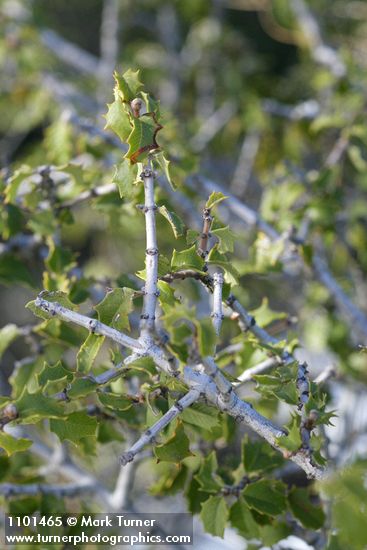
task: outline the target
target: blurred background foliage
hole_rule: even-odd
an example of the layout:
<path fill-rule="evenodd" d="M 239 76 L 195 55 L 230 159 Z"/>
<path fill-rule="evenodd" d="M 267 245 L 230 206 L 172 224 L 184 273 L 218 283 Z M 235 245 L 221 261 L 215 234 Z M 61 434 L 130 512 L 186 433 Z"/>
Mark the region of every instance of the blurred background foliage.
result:
<path fill-rule="evenodd" d="M 288 313 L 286 327 L 275 328 L 278 336 L 297 334 L 303 346 L 300 356 L 309 360 L 313 376 L 332 362 L 338 373 L 337 390 L 329 396 L 336 407 L 345 401 L 337 426 L 329 437 L 336 442 L 330 454 L 342 465 L 367 451 L 358 434 L 367 428 L 361 419 L 367 372 L 366 356 L 357 346 L 366 344 L 356 329 L 340 312 L 326 288 L 312 276 L 311 259 L 316 250 L 326 260 L 337 282 L 362 310 L 366 311 L 367 234 L 366 230 L 367 166 L 366 91 L 367 3 L 363 1 L 299 0 L 74 0 L 32 1 L 0 0 L 0 60 L 2 76 L 0 84 L 0 145 L 2 186 L 19 181 L 0 214 L 1 248 L 0 269 L 2 313 L 1 323 L 29 324 L 34 318 L 23 305 L 43 288 L 68 291 L 76 301 L 101 299 L 106 285 L 121 284 L 144 265 L 144 237 L 141 215 L 129 201 L 120 199 L 114 192 L 79 203 L 74 199 L 87 190 L 112 183 L 114 168 L 122 154 L 111 132 L 103 133 L 106 103 L 112 101 L 112 70 L 141 69 L 146 89 L 161 101 L 164 125 L 157 141 L 168 150 L 180 192 L 198 207 L 195 213 L 161 187 L 157 198 L 179 213 L 189 227 L 198 230 L 205 193 L 198 174 L 221 184 L 223 188 L 247 203 L 282 234 L 294 236 L 309 267 L 303 275 L 297 262 L 284 266 L 281 247 L 277 253 L 264 235 L 246 227 L 223 208 L 218 217 L 236 232 L 234 264 L 240 275 L 239 295 L 246 306 L 255 310 L 266 297 L 272 309 Z M 15 363 L 28 355 L 29 342 L 19 340 L 4 353 L 3 392 L 8 392 L 7 380 Z M 185 248 L 184 237 L 174 242 L 167 220 L 158 219 L 160 250 L 169 258 L 174 248 Z M 194 284 L 184 283 L 184 291 L 208 313 L 204 295 Z M 33 235 L 38 242 L 28 252 L 23 240 L 8 249 L 6 242 L 15 243 L 18 235 Z M 58 190 L 47 185 L 47 166 L 56 167 L 51 176 Z M 344 432 L 349 422 L 354 438 L 351 445 Z M 223 329 L 228 340 L 234 334 L 226 321 Z M 238 358 L 240 368 L 248 358 L 246 352 Z M 343 517 L 343 503 L 338 503 L 338 517 Z M 348 399 L 339 396 L 343 388 L 348 388 Z M 364 547 L 363 532 L 355 547 Z M 136 189 L 136 199 L 142 203 L 141 189 Z M 72 209 L 61 206 L 68 201 L 74 201 Z M 56 361 L 59 353 L 49 351 Z M 346 475 L 338 483 L 348 483 Z"/>

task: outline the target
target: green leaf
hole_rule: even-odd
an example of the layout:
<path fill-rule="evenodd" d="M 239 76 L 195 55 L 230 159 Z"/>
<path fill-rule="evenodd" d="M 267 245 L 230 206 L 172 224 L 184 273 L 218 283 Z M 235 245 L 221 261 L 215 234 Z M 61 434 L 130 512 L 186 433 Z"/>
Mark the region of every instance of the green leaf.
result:
<path fill-rule="evenodd" d="M 258 511 L 258 512 L 272 516 L 280 514 L 285 511 L 287 504 L 285 496 L 285 487 L 281 482 L 272 480 L 261 480 L 250 484 L 245 489 L 243 493 L 244 498 L 250 507 Z"/>
<path fill-rule="evenodd" d="M 28 166 L 24 165 L 17 169 L 12 176 L 8 179 L 6 188 L 5 189 L 5 203 L 11 203 L 15 202 L 19 187 L 24 180 L 33 174 L 34 170 Z"/>
<path fill-rule="evenodd" d="M 44 366 L 41 372 L 37 376 L 38 384 L 43 387 L 47 386 L 49 382 L 53 382 L 58 381 L 65 379 L 69 381 L 71 380 L 73 376 L 72 372 L 63 367 L 63 366 L 59 360 L 55 365 L 49 365 L 46 363 L 44 363 Z"/>
<path fill-rule="evenodd" d="M 171 262 L 171 267 L 173 271 L 176 271 L 184 269 L 193 269 L 199 271 L 203 271 L 204 263 L 197 253 L 195 245 L 194 244 L 191 248 L 178 252 L 174 249 Z"/>
<path fill-rule="evenodd" d="M 258 538 L 259 533 L 259 529 L 258 525 L 254 519 L 249 507 L 241 495 L 230 509 L 230 514 L 229 518 L 232 526 L 236 528 L 243 537 L 247 539 Z"/>
<path fill-rule="evenodd" d="M 94 307 L 98 314 L 99 321 L 110 326 L 111 325 L 118 330 L 130 330 L 130 325 L 128 315 L 133 309 L 133 305 L 132 301 L 134 293 L 134 290 L 130 288 L 125 287 L 123 288 L 117 288 L 107 292 L 102 301 Z"/>
<path fill-rule="evenodd" d="M 303 488 L 293 488 L 288 495 L 288 501 L 293 514 L 301 523 L 306 528 L 315 530 L 319 529 L 323 526 L 325 519 L 325 515 L 320 504 L 313 504 L 308 490 Z"/>
<path fill-rule="evenodd" d="M 19 328 L 14 324 L 9 324 L 4 326 L 4 327 L 0 329 L 0 359 L 1 357 L 5 351 L 18 336 L 20 332 Z"/>
<path fill-rule="evenodd" d="M 194 476 L 197 482 L 199 483 L 201 490 L 207 493 L 212 493 L 217 494 L 225 484 L 217 474 L 218 465 L 215 451 L 212 451 L 208 456 L 203 459 L 198 473 Z"/>
<path fill-rule="evenodd" d="M 162 171 L 170 185 L 173 190 L 176 190 L 178 186 L 173 180 L 172 178 L 170 166 L 171 162 L 167 160 L 163 152 L 159 150 L 154 156 L 154 158 L 158 163 Z"/>
<path fill-rule="evenodd" d="M 366 460 L 360 460 L 327 478 L 319 484 L 323 492 L 331 498 L 332 514 L 332 525 L 338 534 L 338 540 L 343 548 L 351 548 L 351 544 L 357 550 L 364 550 L 367 544 L 366 513 L 367 491 L 365 482 L 366 468 Z"/>
<path fill-rule="evenodd" d="M 186 409 L 181 413 L 180 417 L 184 423 L 187 423 L 209 431 L 214 428 L 218 427 L 219 423 L 218 413 L 211 407 L 209 407 L 202 403 L 193 403 L 190 407 Z"/>
<path fill-rule="evenodd" d="M 300 418 L 298 415 L 292 417 L 291 425 L 286 427 L 289 435 L 285 435 L 278 438 L 277 439 L 278 444 L 282 447 L 286 449 L 291 452 L 297 451 L 301 447 L 302 443 L 300 432 Z"/>
<path fill-rule="evenodd" d="M 206 262 L 210 265 L 214 265 L 222 267 L 225 273 L 225 281 L 229 284 L 234 285 L 238 285 L 239 274 L 237 270 L 234 266 L 232 262 L 230 262 L 226 256 L 218 251 L 217 244 L 210 251 Z"/>
<path fill-rule="evenodd" d="M 30 447 L 32 446 L 33 442 L 32 440 L 21 438 L 17 439 L 12 436 L 4 431 L 0 431 L 0 448 L 3 448 L 8 456 L 18 452 L 26 451 Z"/>
<path fill-rule="evenodd" d="M 69 414 L 64 420 L 50 419 L 50 430 L 58 436 L 61 441 L 68 440 L 77 445 L 79 444 L 80 440 L 86 437 L 96 437 L 97 421 L 94 417 L 89 416 L 84 412 L 78 411 Z"/>
<path fill-rule="evenodd" d="M 143 85 L 139 78 L 140 70 L 134 71 L 132 69 L 128 69 L 122 76 L 116 71 L 114 72 L 115 86 L 115 93 L 125 102 L 130 102 L 137 96 L 138 92 L 142 89 Z"/>
<path fill-rule="evenodd" d="M 225 499 L 220 496 L 212 496 L 202 504 L 202 508 L 200 516 L 204 526 L 205 531 L 215 536 L 224 537 L 224 530 L 228 519 L 229 513 Z"/>
<path fill-rule="evenodd" d="M 132 405 L 132 400 L 122 395 L 115 393 L 102 392 L 98 391 L 98 399 L 102 405 L 103 405 L 114 410 L 125 410 L 129 409 Z"/>
<path fill-rule="evenodd" d="M 205 205 L 205 208 L 210 209 L 211 209 L 216 205 L 229 197 L 227 196 L 226 196 L 222 193 L 213 191 L 209 197 Z"/>
<path fill-rule="evenodd" d="M 218 250 L 222 253 L 233 252 L 235 239 L 237 238 L 236 234 L 227 226 L 225 227 L 211 230 L 211 234 L 216 236 L 219 240 Z"/>
<path fill-rule="evenodd" d="M 105 116 L 106 122 L 105 129 L 109 129 L 113 131 L 120 139 L 122 143 L 126 143 L 132 129 L 131 117 L 129 113 L 128 107 L 118 98 L 112 103 L 107 105 L 108 109 L 107 113 Z"/>
<path fill-rule="evenodd" d="M 1 256 L 0 269 L 0 280 L 3 284 L 8 285 L 18 283 L 34 288 L 36 286 L 32 275 L 28 268 L 25 266 L 24 261 L 19 260 L 12 255 L 8 254 L 4 254 Z"/>
<path fill-rule="evenodd" d="M 158 101 L 154 99 L 148 94 L 146 92 L 142 91 L 140 94 L 143 99 L 145 103 L 147 113 L 153 112 L 157 115 L 158 119 L 160 115 L 160 101 Z"/>
<path fill-rule="evenodd" d="M 40 390 L 34 393 L 31 393 L 25 388 L 23 392 L 18 399 L 13 402 L 16 407 L 18 412 L 18 419 L 21 424 L 33 424 L 45 418 L 58 418 L 64 415 L 63 407 L 51 397 L 44 396 Z"/>
<path fill-rule="evenodd" d="M 203 356 L 211 356 L 215 354 L 216 343 L 217 341 L 217 337 L 214 326 L 210 319 L 203 319 L 195 323 L 197 328 L 198 334 L 198 341 L 200 354 Z"/>
<path fill-rule="evenodd" d="M 132 130 L 127 140 L 129 145 L 129 149 L 124 158 L 128 158 L 132 164 L 143 161 L 147 157 L 150 152 L 159 148 L 159 146 L 156 141 L 157 132 L 163 128 L 158 122 L 154 113 L 146 113 L 132 120 L 133 126 Z"/>
<path fill-rule="evenodd" d="M 137 167 L 131 165 L 127 159 L 123 159 L 121 163 L 115 167 L 115 170 L 112 181 L 114 183 L 118 186 L 119 192 L 121 198 L 133 199 L 135 195 L 135 190 L 134 185 L 136 180 L 137 174 Z"/>
<path fill-rule="evenodd" d="M 243 463 L 245 470 L 247 473 L 271 471 L 281 466 L 283 462 L 281 455 L 270 447 L 270 445 L 262 441 L 250 441 L 246 436 L 243 443 Z"/>
<path fill-rule="evenodd" d="M 157 285 L 160 293 L 159 296 L 159 300 L 160 302 L 174 307 L 177 302 L 177 298 L 175 296 L 175 291 L 171 286 L 170 284 L 164 281 L 158 281 Z"/>
<path fill-rule="evenodd" d="M 190 448 L 190 442 L 183 428 L 182 422 L 178 422 L 175 430 L 172 436 L 169 437 L 164 443 L 153 448 L 154 453 L 159 462 L 164 461 L 178 463 L 182 461 L 186 457 L 192 455 Z"/>
<path fill-rule="evenodd" d="M 271 323 L 277 320 L 285 319 L 288 317 L 287 313 L 274 311 L 269 307 L 269 303 L 268 298 L 264 297 L 260 307 L 254 310 L 250 311 L 250 313 L 256 320 L 256 322 L 259 326 L 264 327 L 268 326 Z"/>
<path fill-rule="evenodd" d="M 91 379 L 87 377 L 83 377 L 75 380 L 71 383 L 71 387 L 68 391 L 68 395 L 70 398 L 83 397 L 89 394 L 94 391 L 97 386 L 96 382 Z"/>
<path fill-rule="evenodd" d="M 76 265 L 74 259 L 74 255 L 69 251 L 61 247 L 56 245 L 52 239 L 48 239 L 49 253 L 45 261 L 46 265 L 50 271 L 61 275 Z"/>
<path fill-rule="evenodd" d="M 174 212 L 167 210 L 166 206 L 162 205 L 163 206 L 159 206 L 158 211 L 167 219 L 171 226 L 173 232 L 176 239 L 185 234 L 185 225 L 179 216 Z"/>
<path fill-rule="evenodd" d="M 96 334 L 90 333 L 87 337 L 85 341 L 78 352 L 77 357 L 77 371 L 82 372 L 88 372 L 91 368 L 97 355 L 101 348 L 106 337 Z"/>

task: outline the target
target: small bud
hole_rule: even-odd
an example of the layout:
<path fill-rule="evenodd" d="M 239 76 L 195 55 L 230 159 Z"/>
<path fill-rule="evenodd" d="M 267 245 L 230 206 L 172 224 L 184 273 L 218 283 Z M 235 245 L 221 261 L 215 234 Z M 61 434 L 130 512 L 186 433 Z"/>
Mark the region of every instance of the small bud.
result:
<path fill-rule="evenodd" d="M 10 403 L 6 405 L 2 412 L 3 416 L 3 417 L 7 417 L 7 418 L 12 420 L 17 418 L 18 417 L 18 413 L 17 409 L 15 405 L 11 403 Z"/>
<path fill-rule="evenodd" d="M 134 117 L 136 117 L 136 118 L 140 116 L 140 111 L 142 107 L 142 101 L 140 98 L 136 98 L 131 101 L 131 106 L 133 113 Z"/>

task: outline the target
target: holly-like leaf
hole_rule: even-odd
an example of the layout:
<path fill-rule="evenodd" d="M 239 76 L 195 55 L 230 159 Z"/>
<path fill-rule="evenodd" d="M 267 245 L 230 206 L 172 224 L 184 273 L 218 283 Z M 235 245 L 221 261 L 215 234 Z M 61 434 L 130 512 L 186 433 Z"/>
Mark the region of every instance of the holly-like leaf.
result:
<path fill-rule="evenodd" d="M 213 191 L 209 197 L 205 205 L 205 208 L 210 209 L 211 209 L 216 205 L 229 197 L 222 194 L 224 193 Z"/>
<path fill-rule="evenodd" d="M 158 211 L 167 219 L 171 226 L 173 232 L 176 239 L 184 235 L 185 231 L 185 225 L 181 218 L 174 212 L 169 211 L 163 204 L 162 206 L 159 206 Z"/>
<path fill-rule="evenodd" d="M 158 101 L 153 98 L 147 93 L 143 91 L 140 94 L 143 99 L 145 103 L 146 111 L 148 113 L 155 113 L 157 117 L 157 119 L 159 119 L 160 113 L 160 101 Z"/>
<path fill-rule="evenodd" d="M 234 527 L 238 530 L 241 535 L 247 539 L 257 538 L 259 534 L 259 527 L 254 518 L 246 501 L 240 496 L 230 509 L 230 514 L 229 518 L 232 525 Z"/>
<path fill-rule="evenodd" d="M 282 447 L 286 449 L 291 452 L 297 451 L 302 446 L 302 442 L 300 434 L 300 418 L 297 414 L 297 416 L 293 416 L 290 426 L 287 426 L 288 435 L 285 435 L 278 438 L 277 439 L 278 444 Z"/>
<path fill-rule="evenodd" d="M 17 420 L 22 424 L 33 424 L 45 418 L 58 418 L 63 417 L 64 413 L 63 407 L 54 398 L 44 396 L 40 390 L 34 393 L 31 393 L 25 388 L 23 392 L 20 396 L 14 403 L 15 406 L 18 412 L 18 416 Z"/>
<path fill-rule="evenodd" d="M 217 337 L 214 326 L 210 319 L 205 318 L 195 323 L 197 327 L 198 333 L 198 341 L 200 353 L 203 356 L 210 356 L 214 355 L 217 341 Z"/>
<path fill-rule="evenodd" d="M 18 336 L 20 332 L 19 328 L 14 324 L 9 324 L 4 326 L 4 327 L 0 329 L 0 359 L 1 357 L 5 351 Z"/>
<path fill-rule="evenodd" d="M 171 267 L 173 271 L 177 271 L 183 269 L 194 269 L 198 271 L 203 271 L 204 263 L 197 253 L 195 245 L 190 248 L 179 252 L 174 249 L 171 262 Z"/>
<path fill-rule="evenodd" d="M 202 504 L 202 510 L 200 516 L 206 531 L 211 534 L 223 538 L 224 534 L 224 530 L 228 519 L 229 513 L 225 499 L 220 496 L 212 496 Z"/>
<path fill-rule="evenodd" d="M 191 424 L 198 427 L 209 431 L 217 427 L 219 423 L 218 414 L 212 407 L 208 407 L 202 403 L 194 403 L 191 407 L 186 409 L 181 413 L 180 417 L 183 421 L 185 423 Z"/>
<path fill-rule="evenodd" d="M 115 172 L 112 180 L 117 186 L 119 190 L 120 197 L 130 199 L 134 198 L 135 194 L 135 190 L 134 185 L 136 181 L 137 173 L 137 165 L 131 165 L 127 159 L 123 159 L 121 163 L 115 167 Z"/>
<path fill-rule="evenodd" d="M 282 465 L 283 460 L 280 454 L 272 449 L 266 442 L 260 441 L 251 441 L 246 437 L 243 443 L 243 463 L 246 473 L 260 472 L 264 472 L 276 469 Z"/>
<path fill-rule="evenodd" d="M 183 428 L 182 422 L 178 422 L 175 430 L 172 436 L 171 436 L 162 444 L 154 447 L 153 451 L 158 461 L 164 461 L 177 463 L 181 462 L 184 458 L 192 455 L 190 448 L 190 442 Z"/>
<path fill-rule="evenodd" d="M 156 138 L 157 132 L 163 128 L 158 122 L 154 113 L 147 113 L 133 119 L 133 128 L 127 140 L 129 145 L 129 149 L 124 158 L 128 158 L 132 164 L 143 161 L 147 157 L 150 152 L 159 148 Z"/>
<path fill-rule="evenodd" d="M 140 70 L 134 71 L 129 68 L 126 72 L 121 75 L 116 71 L 114 72 L 115 86 L 115 93 L 122 101 L 126 102 L 130 102 L 136 97 L 138 93 L 143 87 L 143 85 L 139 78 Z"/>
<path fill-rule="evenodd" d="M 178 300 L 175 296 L 175 291 L 168 282 L 162 281 L 158 281 L 157 285 L 160 293 L 159 296 L 159 300 L 160 302 L 174 307 Z"/>
<path fill-rule="evenodd" d="M 218 248 L 219 252 L 224 253 L 229 252 L 233 252 L 235 239 L 236 239 L 236 235 L 227 225 L 226 227 L 214 229 L 211 230 L 211 234 L 216 236 L 219 240 Z"/>
<path fill-rule="evenodd" d="M 33 441 L 23 438 L 18 439 L 3 431 L 0 431 L 0 449 L 2 448 L 6 453 L 9 456 L 18 452 L 26 451 L 30 447 L 33 445 Z"/>
<path fill-rule="evenodd" d="M 11 203 L 15 202 L 18 190 L 23 181 L 30 177 L 33 174 L 34 170 L 28 166 L 24 165 L 17 169 L 12 176 L 8 179 L 6 188 L 5 189 L 5 203 Z"/>
<path fill-rule="evenodd" d="M 126 143 L 132 129 L 131 115 L 129 113 L 129 108 L 125 105 L 119 97 L 114 102 L 108 105 L 108 110 L 105 116 L 106 122 L 105 129 L 109 129 L 113 131 L 120 139 L 122 143 Z"/>
<path fill-rule="evenodd" d="M 34 277 L 24 263 L 24 260 L 20 260 L 10 254 L 4 254 L 1 256 L 0 269 L 0 282 L 6 285 L 14 284 L 19 283 L 26 286 L 35 287 Z"/>
<path fill-rule="evenodd" d="M 60 441 L 68 440 L 77 445 L 80 441 L 82 439 L 86 437 L 95 437 L 97 428 L 97 420 L 94 418 L 81 411 L 77 411 L 69 414 L 64 420 L 52 419 L 50 421 L 50 429 L 59 437 Z"/>
<path fill-rule="evenodd" d="M 222 254 L 218 251 L 218 247 L 216 244 L 210 251 L 206 262 L 210 265 L 216 265 L 222 267 L 225 273 L 224 275 L 226 283 L 233 285 L 238 285 L 239 274 L 237 270 L 224 254 Z"/>
<path fill-rule="evenodd" d="M 244 498 L 249 506 L 261 513 L 272 516 L 280 514 L 285 511 L 287 504 L 285 496 L 285 488 L 282 482 L 270 480 L 262 480 L 248 484 L 243 493 Z"/>
<path fill-rule="evenodd" d="M 117 288 L 107 292 L 102 301 L 94 307 L 98 314 L 99 321 L 107 325 L 111 325 L 118 330 L 130 330 L 130 325 L 128 315 L 133 309 L 132 299 L 134 294 L 134 290 L 130 288 L 125 287 L 123 288 Z"/>
<path fill-rule="evenodd" d="M 50 382 L 54 382 L 64 380 L 70 381 L 73 377 L 72 372 L 63 367 L 63 366 L 59 360 L 55 365 L 49 365 L 46 363 L 44 363 L 44 366 L 41 372 L 37 376 L 38 384 L 45 388 Z"/>
<path fill-rule="evenodd" d="M 102 405 L 103 405 L 114 410 L 125 410 L 129 409 L 132 405 L 132 401 L 125 396 L 114 393 L 109 392 L 109 393 L 102 392 L 98 392 L 98 399 Z"/>
<path fill-rule="evenodd" d="M 172 178 L 171 170 L 170 166 L 172 162 L 167 159 L 162 151 L 158 151 L 154 156 L 154 160 L 156 160 L 158 164 L 170 185 L 173 190 L 176 190 L 178 186 Z"/>
<path fill-rule="evenodd" d="M 315 530 L 319 529 L 323 526 L 325 519 L 325 514 L 320 504 L 314 504 L 312 501 L 308 490 L 303 488 L 293 488 L 288 495 L 288 501 L 293 514 L 301 523 L 306 528 Z"/>
<path fill-rule="evenodd" d="M 106 337 L 96 334 L 90 333 L 82 345 L 77 355 L 77 370 L 80 372 L 88 372 L 91 368 L 97 355 L 101 348 Z"/>
<path fill-rule="evenodd" d="M 71 383 L 71 387 L 68 391 L 68 395 L 70 398 L 83 397 L 89 394 L 94 391 L 97 385 L 93 380 L 87 377 L 83 377 L 75 380 Z"/>
<path fill-rule="evenodd" d="M 212 451 L 208 456 L 203 459 L 198 473 L 195 476 L 196 481 L 199 483 L 201 490 L 207 493 L 212 493 L 217 494 L 225 484 L 217 474 L 218 465 L 215 451 Z"/>
<path fill-rule="evenodd" d="M 268 326 L 271 323 L 277 320 L 285 319 L 288 317 L 287 313 L 281 312 L 277 312 L 273 310 L 269 307 L 269 303 L 268 298 L 264 297 L 260 306 L 260 307 L 254 310 L 250 311 L 250 313 L 256 320 L 256 322 L 259 326 L 264 327 Z"/>

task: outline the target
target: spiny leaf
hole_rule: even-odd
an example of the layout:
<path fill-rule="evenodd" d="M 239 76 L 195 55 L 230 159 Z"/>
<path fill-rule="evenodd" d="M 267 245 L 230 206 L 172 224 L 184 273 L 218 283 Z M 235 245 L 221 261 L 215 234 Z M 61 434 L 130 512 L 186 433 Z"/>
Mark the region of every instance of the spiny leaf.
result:
<path fill-rule="evenodd" d="M 65 379 L 69 381 L 74 377 L 72 372 L 64 368 L 59 360 L 55 365 L 49 365 L 45 362 L 41 372 L 37 374 L 37 379 L 39 385 L 45 388 L 48 383 L 58 381 Z"/>
<path fill-rule="evenodd" d="M 165 205 L 159 206 L 158 211 L 167 219 L 171 226 L 173 232 L 176 239 L 184 235 L 185 231 L 185 224 L 177 214 L 168 210 Z"/>
<path fill-rule="evenodd" d="M 219 240 L 218 250 L 222 253 L 233 252 L 234 246 L 234 242 L 236 238 L 236 234 L 227 226 L 226 227 L 214 229 L 211 230 L 211 233 L 216 236 Z"/>
<path fill-rule="evenodd" d="M 178 422 L 175 430 L 172 436 L 167 439 L 163 444 L 154 447 L 154 453 L 158 461 L 165 461 L 177 463 L 181 462 L 183 458 L 187 457 L 192 455 L 190 448 L 190 443 L 188 438 L 185 432 L 183 427 L 182 422 Z"/>
<path fill-rule="evenodd" d="M 210 209 L 224 200 L 228 198 L 228 196 L 225 196 L 223 193 L 219 192 L 213 191 L 209 197 L 205 205 L 206 209 Z"/>
<path fill-rule="evenodd" d="M 25 388 L 23 392 L 20 396 L 14 403 L 18 412 L 18 421 L 22 424 L 33 424 L 44 418 L 49 418 L 62 417 L 64 414 L 63 407 L 51 397 L 44 396 L 40 390 L 32 394 Z"/>
<path fill-rule="evenodd" d="M 118 98 L 112 103 L 107 105 L 108 109 L 107 113 L 105 116 L 106 122 L 105 129 L 109 129 L 113 131 L 120 139 L 122 143 L 126 143 L 132 129 L 131 115 L 129 113 L 129 108 L 124 104 L 120 98 Z"/>
<path fill-rule="evenodd" d="M 25 451 L 32 446 L 33 442 L 32 440 L 21 438 L 17 439 L 7 433 L 0 431 L 0 448 L 4 449 L 5 453 L 9 456 L 15 453 Z"/>
<path fill-rule="evenodd" d="M 96 437 L 97 420 L 94 418 L 81 411 L 77 411 L 69 414 L 64 420 L 50 419 L 50 429 L 59 437 L 60 441 L 68 440 L 76 445 L 80 444 L 80 440 L 86 437 Z"/>
<path fill-rule="evenodd" d="M 0 358 L 11 343 L 17 338 L 20 333 L 20 331 L 18 327 L 14 324 L 9 324 L 4 326 L 4 327 L 0 329 Z"/>
<path fill-rule="evenodd" d="M 120 197 L 130 199 L 134 198 L 135 194 L 135 190 L 134 185 L 136 181 L 137 175 L 137 165 L 131 165 L 127 159 L 123 159 L 121 163 L 115 167 L 115 171 L 112 180 L 113 184 L 114 182 L 118 186 Z"/>
<path fill-rule="evenodd" d="M 96 334 L 90 333 L 87 337 L 85 341 L 78 352 L 77 357 L 77 370 L 80 372 L 88 372 L 91 368 L 97 355 L 101 348 L 106 337 Z"/>
<path fill-rule="evenodd" d="M 138 92 L 142 89 L 143 85 L 139 78 L 139 70 L 135 71 L 128 69 L 125 73 L 121 75 L 116 71 L 114 72 L 115 86 L 115 94 L 120 97 L 122 101 L 126 102 L 130 102 L 137 96 Z"/>
<path fill-rule="evenodd" d="M 244 490 L 243 495 L 249 506 L 261 513 L 271 515 L 278 515 L 285 511 L 287 504 L 285 496 L 285 487 L 280 481 L 261 480 L 250 484 Z"/>
<path fill-rule="evenodd" d="M 320 504 L 314 504 L 311 500 L 310 495 L 308 490 L 303 488 L 293 488 L 288 495 L 288 501 L 291 509 L 295 517 L 301 522 L 304 527 L 315 530 L 319 529 L 323 526 L 325 519 L 325 515 Z"/>
<path fill-rule="evenodd" d="M 218 248 L 216 244 L 209 253 L 207 260 L 207 264 L 216 265 L 222 267 L 225 272 L 225 279 L 227 283 L 233 285 L 237 285 L 238 283 L 239 274 L 237 270 L 224 254 L 221 254 L 218 250 Z"/>
<path fill-rule="evenodd" d="M 206 531 L 215 536 L 224 537 L 224 530 L 226 525 L 229 513 L 225 499 L 220 496 L 212 496 L 202 504 L 202 510 L 200 516 Z"/>
<path fill-rule="evenodd" d="M 195 476 L 196 481 L 198 482 L 202 491 L 209 493 L 214 493 L 216 494 L 220 491 L 224 484 L 220 477 L 217 475 L 217 471 L 218 465 L 215 451 L 212 451 L 208 456 L 203 459 L 198 473 Z"/>
<path fill-rule="evenodd" d="M 206 318 L 196 322 L 196 326 L 198 331 L 198 339 L 200 354 L 203 356 L 209 356 L 214 355 L 217 340 L 217 336 L 213 324 L 210 319 Z"/>
<path fill-rule="evenodd" d="M 247 539 L 257 538 L 259 534 L 259 528 L 252 514 L 248 505 L 241 495 L 230 509 L 230 521 L 233 527 L 237 529 L 241 535 Z"/>
<path fill-rule="evenodd" d="M 16 199 L 17 193 L 20 186 L 23 181 L 27 178 L 33 174 L 34 170 L 28 166 L 24 165 L 17 169 L 12 176 L 8 179 L 6 188 L 5 189 L 5 203 L 13 203 Z"/>
<path fill-rule="evenodd" d="M 195 245 L 190 248 L 179 252 L 174 249 L 171 262 L 171 267 L 173 271 L 177 271 L 183 269 L 194 269 L 200 271 L 204 268 L 204 263 L 202 259 L 198 256 Z"/>
<path fill-rule="evenodd" d="M 155 153 L 154 158 L 158 163 L 166 178 L 170 185 L 173 190 L 176 190 L 178 186 L 172 178 L 170 166 L 171 162 L 165 157 L 164 153 L 160 151 L 160 152 Z"/>
<path fill-rule="evenodd" d="M 123 288 L 117 288 L 107 292 L 102 301 L 94 307 L 98 314 L 99 321 L 105 324 L 110 325 L 119 330 L 123 330 L 127 329 L 130 330 L 130 325 L 128 315 L 133 309 L 132 298 L 133 300 L 134 290 L 130 288 L 125 287 Z"/>
<path fill-rule="evenodd" d="M 127 140 L 129 145 L 129 149 L 125 156 L 133 164 L 140 162 L 146 158 L 150 152 L 159 148 L 156 138 L 157 132 L 163 128 L 158 122 L 154 113 L 146 113 L 139 117 L 132 120 L 133 126 L 132 130 Z"/>

